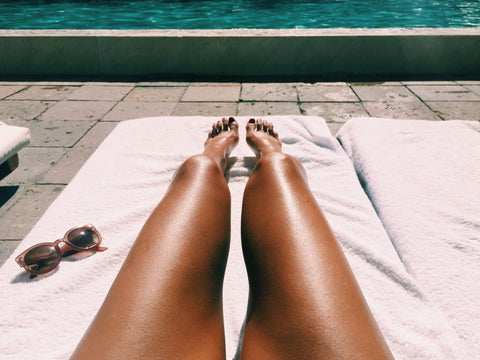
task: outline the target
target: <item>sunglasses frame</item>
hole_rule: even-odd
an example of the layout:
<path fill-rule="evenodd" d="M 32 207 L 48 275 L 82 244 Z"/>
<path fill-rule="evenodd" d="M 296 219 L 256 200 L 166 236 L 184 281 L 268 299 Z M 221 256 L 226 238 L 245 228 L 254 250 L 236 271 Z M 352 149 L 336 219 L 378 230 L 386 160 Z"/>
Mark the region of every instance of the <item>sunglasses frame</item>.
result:
<path fill-rule="evenodd" d="M 94 225 L 88 223 L 88 225 L 73 227 L 65 233 L 64 237 L 53 242 L 43 242 L 32 246 L 24 251 L 15 258 L 15 261 L 28 272 L 30 273 L 30 278 L 53 271 L 58 265 L 67 252 L 72 251 L 104 251 L 108 249 L 107 247 L 101 247 L 102 238 L 99 232 Z M 46 268 L 49 270 L 37 271 L 32 265 L 30 266 L 25 263 L 25 255 L 32 250 L 42 246 L 52 246 L 56 249 L 57 257 L 55 265 L 52 267 Z M 80 229 L 88 229 L 94 232 L 98 238 L 98 242 L 94 245 L 88 248 L 83 248 L 76 246 L 68 240 L 69 235 L 74 231 Z M 65 245 L 61 247 L 58 245 L 63 242 Z"/>

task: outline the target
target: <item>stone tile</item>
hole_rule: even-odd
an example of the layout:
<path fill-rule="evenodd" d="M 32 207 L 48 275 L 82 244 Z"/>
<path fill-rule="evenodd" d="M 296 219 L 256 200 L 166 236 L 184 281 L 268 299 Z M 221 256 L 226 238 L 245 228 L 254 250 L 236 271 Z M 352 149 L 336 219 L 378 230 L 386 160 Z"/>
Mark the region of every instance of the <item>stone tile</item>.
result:
<path fill-rule="evenodd" d="M 65 148 L 42 148 L 29 147 L 22 149 L 19 153 L 19 164 L 18 168 L 1 181 L 5 185 L 12 185 L 33 183 L 42 177 L 49 169 L 53 165 L 66 153 L 67 149 Z"/>
<path fill-rule="evenodd" d="M 463 85 L 480 85 L 480 81 L 478 80 L 471 81 L 465 80 L 459 80 L 461 81 L 456 81 L 456 83 Z"/>
<path fill-rule="evenodd" d="M 14 253 L 21 241 L 22 240 L 0 240 L 0 266 L 4 264 L 13 252 Z M 20 251 L 17 252 L 21 253 Z"/>
<path fill-rule="evenodd" d="M 37 117 L 54 104 L 53 102 L 33 101 L 22 101 L 8 100 L 0 101 L 0 118 L 5 122 L 9 122 L 7 120 L 15 121 L 16 120 L 26 120 L 33 119 Z M 15 125 L 14 123 L 10 123 L 11 125 Z"/>
<path fill-rule="evenodd" d="M 360 101 L 355 94 L 349 86 L 329 86 L 314 84 L 315 85 L 304 84 L 306 85 L 297 86 L 298 95 L 301 102 L 307 101 L 318 102 L 326 101 L 327 102 L 355 102 Z"/>
<path fill-rule="evenodd" d="M 300 108 L 296 102 L 241 102 L 238 106 L 237 116 L 253 116 L 276 115 L 301 115 Z"/>
<path fill-rule="evenodd" d="M 85 84 L 84 82 L 74 81 L 35 81 L 33 82 L 27 82 L 26 84 L 30 85 L 41 86 L 70 86 L 77 87 L 81 86 Z"/>
<path fill-rule="evenodd" d="M 460 85 L 412 85 L 408 87 L 424 101 L 480 101 L 480 96 L 475 94 L 464 87 Z"/>
<path fill-rule="evenodd" d="M 90 129 L 86 134 L 75 146 L 75 148 L 92 148 L 96 149 L 101 143 L 111 132 L 117 125 L 117 122 L 98 122 L 95 126 Z"/>
<path fill-rule="evenodd" d="M 404 85 L 447 85 L 456 85 L 456 82 L 452 81 L 402 81 L 400 82 Z"/>
<path fill-rule="evenodd" d="M 152 81 L 150 82 L 140 82 L 136 84 L 136 86 L 141 87 L 146 87 L 150 86 L 157 87 L 182 87 L 186 88 L 191 84 L 188 82 L 174 82 L 162 81 L 154 82 L 156 81 Z"/>
<path fill-rule="evenodd" d="M 145 117 L 162 116 L 166 116 L 171 115 L 175 108 L 176 102 L 135 102 L 121 102 L 116 105 L 103 119 L 105 121 L 121 121 L 125 120 Z"/>
<path fill-rule="evenodd" d="M 478 95 L 480 95 L 480 84 L 466 84 L 463 86 L 472 92 Z"/>
<path fill-rule="evenodd" d="M 174 116 L 231 116 L 237 114 L 237 103 L 217 102 L 200 103 L 194 102 L 187 102 L 183 103 L 178 103 L 173 113 Z"/>
<path fill-rule="evenodd" d="M 115 102 L 107 101 L 71 101 L 65 100 L 58 103 L 47 110 L 40 118 L 43 120 L 100 120 L 115 104 Z"/>
<path fill-rule="evenodd" d="M 351 118 L 356 117 L 365 116 L 369 116 L 362 104 L 358 103 L 301 103 L 300 107 L 304 115 L 315 116 L 319 116 L 324 118 L 328 122 L 344 122 Z"/>
<path fill-rule="evenodd" d="M 190 86 L 195 87 L 235 87 L 240 86 L 240 83 L 234 82 L 194 82 L 190 83 Z"/>
<path fill-rule="evenodd" d="M 40 147 L 71 147 L 94 125 L 95 121 L 77 121 L 55 120 L 32 120 L 28 121 L 17 121 L 15 125 L 26 127 L 30 129 L 31 137 L 31 141 L 29 146 Z"/>
<path fill-rule="evenodd" d="M 412 119 L 435 120 L 442 120 L 423 103 L 417 99 L 412 99 L 407 101 L 399 101 L 391 100 L 380 102 L 364 102 L 363 105 L 372 117 L 382 117 L 400 119 Z"/>
<path fill-rule="evenodd" d="M 403 86 L 402 82 L 398 81 L 386 81 L 384 82 L 352 82 L 348 83 L 348 85 L 353 86 L 367 86 L 371 87 L 380 86 Z"/>
<path fill-rule="evenodd" d="M 234 102 L 239 101 L 240 89 L 240 85 L 235 86 L 191 86 L 188 88 L 183 96 L 182 101 L 197 102 L 203 101 L 220 102 Z"/>
<path fill-rule="evenodd" d="M 52 202 L 60 193 L 63 190 L 64 186 L 58 185 L 36 185 L 29 188 L 19 200 L 1 219 L 2 226 L 0 228 L 0 239 L 23 239 L 47 209 Z"/>
<path fill-rule="evenodd" d="M 124 101 L 130 101 L 157 102 L 175 102 L 179 101 L 184 93 L 186 88 L 180 87 L 136 87 L 127 95 Z"/>
<path fill-rule="evenodd" d="M 329 122 L 331 123 L 327 123 L 327 125 L 332 135 L 332 136 L 336 136 L 341 127 L 345 124 L 344 123 L 336 122 Z"/>
<path fill-rule="evenodd" d="M 241 100 L 246 101 L 284 101 L 297 102 L 297 92 L 295 86 L 288 84 L 260 84 L 262 83 L 255 84 L 247 83 L 242 85 L 241 96 L 240 95 Z"/>
<path fill-rule="evenodd" d="M 17 85 L 18 86 L 6 85 L 0 84 L 0 99 L 2 99 L 11 95 L 25 88 L 25 86 Z"/>
<path fill-rule="evenodd" d="M 392 101 L 398 99 L 402 100 L 410 98 L 412 99 L 416 99 L 416 96 L 411 93 L 406 87 L 402 86 L 361 86 L 353 85 L 352 88 L 359 98 L 363 101 Z"/>
<path fill-rule="evenodd" d="M 427 102 L 427 105 L 444 120 L 480 120 L 480 102 Z"/>
<path fill-rule="evenodd" d="M 116 81 L 110 82 L 92 81 L 89 81 L 81 83 L 81 85 L 90 86 L 102 86 L 121 87 L 132 87 L 138 84 L 135 82 L 114 82 Z"/>
<path fill-rule="evenodd" d="M 68 184 L 73 178 L 86 161 L 95 150 L 94 148 L 72 148 L 44 175 L 42 180 L 37 183 L 56 184 Z"/>
<path fill-rule="evenodd" d="M 9 100 L 13 99 L 20 100 L 53 100 L 57 101 L 65 99 L 68 95 L 79 87 L 66 86 L 62 85 L 43 85 L 41 86 L 32 86 L 9 97 Z"/>
<path fill-rule="evenodd" d="M 309 83 L 297 84 L 299 85 L 303 85 L 308 84 L 306 85 L 324 86 L 344 86 L 348 85 L 347 82 L 317 82 L 315 83 Z"/>
<path fill-rule="evenodd" d="M 86 85 L 79 88 L 67 96 L 67 100 L 81 100 L 104 101 L 118 101 L 124 98 L 131 90 L 134 86 L 112 86 L 90 85 Z"/>

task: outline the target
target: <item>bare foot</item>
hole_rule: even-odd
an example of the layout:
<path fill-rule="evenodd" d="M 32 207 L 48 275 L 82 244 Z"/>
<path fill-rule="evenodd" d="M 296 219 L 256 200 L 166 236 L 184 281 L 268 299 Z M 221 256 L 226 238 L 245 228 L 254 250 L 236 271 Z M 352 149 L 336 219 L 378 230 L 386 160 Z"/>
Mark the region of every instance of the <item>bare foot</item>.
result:
<path fill-rule="evenodd" d="M 280 140 L 278 138 L 278 134 L 274 130 L 272 124 L 268 122 L 261 119 L 254 120 L 256 119 L 251 118 L 247 124 L 246 129 L 247 134 L 246 136 L 246 140 L 248 144 L 259 159 L 263 155 L 270 152 L 281 152 L 282 145 Z"/>
<path fill-rule="evenodd" d="M 234 118 L 230 117 L 229 119 L 224 118 L 216 123 L 212 124 L 212 129 L 209 133 L 204 145 L 204 150 L 203 154 L 213 159 L 219 166 L 222 172 L 224 172 L 226 167 L 228 157 L 233 149 L 237 145 L 239 140 L 238 129 L 238 124 Z"/>

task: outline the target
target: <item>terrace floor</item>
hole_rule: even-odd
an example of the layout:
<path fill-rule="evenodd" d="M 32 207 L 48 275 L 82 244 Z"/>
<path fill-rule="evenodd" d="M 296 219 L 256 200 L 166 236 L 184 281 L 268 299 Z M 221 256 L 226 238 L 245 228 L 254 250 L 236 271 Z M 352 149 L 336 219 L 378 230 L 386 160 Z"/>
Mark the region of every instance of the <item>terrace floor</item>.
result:
<path fill-rule="evenodd" d="M 350 118 L 360 116 L 384 117 L 440 121 L 457 119 L 480 121 L 480 81 L 446 81 L 442 82 L 329 83 L 214 83 L 158 82 L 107 83 L 93 82 L 0 82 L 0 120 L 10 125 L 24 126 L 30 128 L 32 140 L 29 146 L 20 151 L 20 166 L 0 182 L 0 264 L 4 263 L 52 202 L 71 180 L 82 165 L 121 120 L 153 116 L 183 116 L 196 115 L 220 117 L 234 115 L 244 116 L 283 115 L 313 115 L 325 118 L 333 135 Z M 41 242 L 56 239 L 37 239 Z"/>

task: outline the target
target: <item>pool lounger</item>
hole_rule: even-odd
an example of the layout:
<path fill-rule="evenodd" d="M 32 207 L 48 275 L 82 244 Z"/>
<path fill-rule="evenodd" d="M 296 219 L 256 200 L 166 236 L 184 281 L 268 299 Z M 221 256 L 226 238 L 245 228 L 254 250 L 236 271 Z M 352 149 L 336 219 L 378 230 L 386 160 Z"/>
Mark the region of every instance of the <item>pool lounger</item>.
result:
<path fill-rule="evenodd" d="M 19 162 L 18 151 L 30 143 L 30 132 L 28 128 L 14 126 L 10 126 L 0 121 L 0 181 L 18 167 Z"/>
<path fill-rule="evenodd" d="M 3 359 L 34 358 L 40 352 L 45 359 L 65 359 L 71 354 L 100 306 L 141 227 L 166 190 L 177 167 L 189 156 L 201 152 L 207 131 L 218 118 L 202 117 L 162 117 L 131 120 L 120 123 L 95 152 L 47 211 L 0 270 L 0 305 L 2 309 L 0 351 Z M 375 210 L 362 188 L 351 161 L 336 139 L 331 136 L 322 118 L 302 116 L 273 116 L 264 118 L 274 123 L 282 141 L 284 151 L 297 157 L 306 167 L 311 188 L 343 248 L 371 308 L 393 352 L 397 359 L 464 359 L 479 341 L 478 321 L 468 328 L 473 331 L 467 344 L 461 340 L 452 314 L 429 293 L 431 289 L 418 274 L 410 259 L 406 262 L 397 244 L 391 241 L 399 232 L 387 232 L 376 213 L 385 205 L 377 202 Z M 246 308 L 249 287 L 240 246 L 240 218 L 243 189 L 256 160 L 244 141 L 233 151 L 227 178 L 232 196 L 232 228 L 231 245 L 224 286 L 224 304 L 227 359 L 235 356 Z M 65 258 L 54 273 L 29 280 L 27 275 L 14 261 L 15 254 L 38 242 L 55 240 L 74 225 L 94 223 L 102 233 L 107 251 L 79 259 L 75 255 Z M 365 135 L 354 125 L 342 132 L 340 138 L 345 145 L 356 143 Z M 347 148 L 360 175 L 362 166 L 355 157 L 356 149 Z M 398 169 L 397 177 L 410 175 L 409 163 L 405 161 L 404 167 Z M 400 135 L 385 128 L 383 135 L 393 140 Z M 241 116 L 239 120 L 242 140 L 247 119 Z M 470 206 L 459 201 L 454 204 L 460 212 Z M 455 149 L 459 157 L 473 149 Z M 443 269 L 432 268 L 430 275 L 443 274 Z M 478 245 L 471 240 L 470 247 L 478 254 Z M 401 208 L 402 198 L 389 205 Z M 425 175 L 417 180 L 430 183 L 431 179 Z M 419 122 L 415 131 L 421 132 L 423 122 Z M 454 290 L 469 291 L 460 284 Z M 445 294 L 449 289 L 437 281 Z M 436 225 L 448 229 L 448 222 Z M 452 246 L 444 251 L 460 251 Z M 476 236 L 474 231 L 461 236 Z M 478 241 L 478 220 L 470 226 L 477 226 Z M 378 168 L 386 164 L 379 160 Z M 368 176 L 363 181 L 372 182 Z M 423 157 L 421 152 L 414 157 Z"/>

